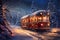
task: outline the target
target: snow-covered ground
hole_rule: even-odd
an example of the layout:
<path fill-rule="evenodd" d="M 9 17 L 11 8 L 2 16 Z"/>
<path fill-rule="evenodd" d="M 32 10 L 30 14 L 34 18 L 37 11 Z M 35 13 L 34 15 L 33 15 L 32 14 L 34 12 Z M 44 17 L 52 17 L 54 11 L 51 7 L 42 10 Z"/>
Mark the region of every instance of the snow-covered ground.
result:
<path fill-rule="evenodd" d="M 32 31 L 26 30 L 16 26 L 16 29 L 14 26 L 12 29 L 14 36 L 12 39 L 13 40 L 60 40 L 60 28 L 53 28 L 48 32 L 40 33 Z"/>

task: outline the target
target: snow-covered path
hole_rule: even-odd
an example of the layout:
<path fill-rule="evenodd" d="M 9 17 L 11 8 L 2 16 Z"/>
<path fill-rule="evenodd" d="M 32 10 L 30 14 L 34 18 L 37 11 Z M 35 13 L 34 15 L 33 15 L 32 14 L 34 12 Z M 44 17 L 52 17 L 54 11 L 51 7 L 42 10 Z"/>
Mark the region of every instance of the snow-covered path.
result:
<path fill-rule="evenodd" d="M 13 40 L 38 40 L 38 38 L 30 34 L 34 34 L 37 35 L 37 33 L 35 32 L 30 31 L 19 28 L 15 28 L 14 30 L 13 28 L 13 32 L 15 36 L 14 35 Z"/>
<path fill-rule="evenodd" d="M 13 28 L 12 30 L 14 34 L 14 38 L 13 36 L 12 40 L 60 40 L 60 30 L 59 32 L 60 28 L 57 29 L 57 28 L 50 29 L 52 30 L 49 32 L 45 32 L 41 34 L 36 32 L 31 31 L 20 28 Z"/>

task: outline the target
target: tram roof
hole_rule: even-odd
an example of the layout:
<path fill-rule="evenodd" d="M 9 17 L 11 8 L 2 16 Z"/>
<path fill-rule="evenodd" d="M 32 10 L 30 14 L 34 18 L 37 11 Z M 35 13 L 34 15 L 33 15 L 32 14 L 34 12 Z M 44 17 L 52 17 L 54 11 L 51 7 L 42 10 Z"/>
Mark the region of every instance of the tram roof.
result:
<path fill-rule="evenodd" d="M 49 12 L 45 10 L 39 10 L 31 14 L 34 15 L 35 15 L 41 12 Z"/>
<path fill-rule="evenodd" d="M 20 18 L 23 19 L 29 17 L 29 15 L 26 15 L 22 17 Z"/>
<path fill-rule="evenodd" d="M 26 15 L 20 18 L 22 19 L 27 18 L 27 17 L 35 15 L 41 12 L 49 12 L 49 9 L 48 11 L 46 10 L 39 10 L 35 12 L 34 12 L 31 14 Z"/>

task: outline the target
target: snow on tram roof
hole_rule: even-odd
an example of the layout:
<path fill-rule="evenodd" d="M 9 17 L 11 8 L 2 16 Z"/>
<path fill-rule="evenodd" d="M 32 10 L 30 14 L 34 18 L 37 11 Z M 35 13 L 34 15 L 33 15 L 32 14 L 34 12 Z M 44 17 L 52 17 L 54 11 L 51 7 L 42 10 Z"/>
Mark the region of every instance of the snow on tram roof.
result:
<path fill-rule="evenodd" d="M 29 17 L 27 16 L 32 16 L 38 14 L 40 12 L 48 12 L 50 10 L 46 11 L 48 10 L 39 10 L 35 12 L 34 12 L 31 14 L 26 15 L 20 18 L 23 19 Z"/>
<path fill-rule="evenodd" d="M 32 15 L 34 15 L 40 12 L 49 12 L 45 10 L 39 10 L 37 11 L 32 13 Z"/>
<path fill-rule="evenodd" d="M 26 16 L 21 17 L 21 19 L 27 18 L 29 15 L 24 15 Z"/>

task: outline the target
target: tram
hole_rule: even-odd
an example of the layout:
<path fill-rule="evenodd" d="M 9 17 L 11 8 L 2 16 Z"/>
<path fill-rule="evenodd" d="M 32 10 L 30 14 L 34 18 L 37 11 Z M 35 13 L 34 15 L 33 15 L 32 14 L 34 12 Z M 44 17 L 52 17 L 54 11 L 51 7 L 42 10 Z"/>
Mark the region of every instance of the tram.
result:
<path fill-rule="evenodd" d="M 48 11 L 44 10 L 41 10 L 37 11 L 29 15 L 26 15 L 22 17 L 20 21 L 21 23 L 21 27 L 25 29 L 31 29 L 35 30 L 42 29 L 50 29 L 50 13 Z"/>

